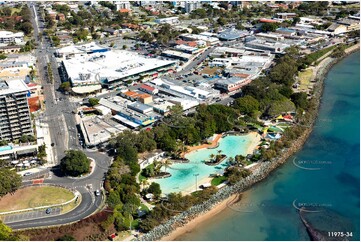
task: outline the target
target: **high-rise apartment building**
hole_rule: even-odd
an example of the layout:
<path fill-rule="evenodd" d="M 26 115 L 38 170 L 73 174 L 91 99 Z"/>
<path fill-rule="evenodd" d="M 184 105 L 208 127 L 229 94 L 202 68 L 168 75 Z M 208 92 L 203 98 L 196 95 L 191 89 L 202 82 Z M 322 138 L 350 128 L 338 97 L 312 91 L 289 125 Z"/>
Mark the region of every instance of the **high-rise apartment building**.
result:
<path fill-rule="evenodd" d="M 202 8 L 202 2 L 200 1 L 186 1 L 185 4 L 185 12 L 188 13 L 192 12 L 192 11 L 197 9 Z"/>
<path fill-rule="evenodd" d="M 5 140 L 12 141 L 18 139 L 23 135 L 32 135 L 33 133 L 31 122 L 30 112 L 28 102 L 28 96 L 29 90 L 25 83 L 21 80 L 0 80 L 0 139 Z"/>

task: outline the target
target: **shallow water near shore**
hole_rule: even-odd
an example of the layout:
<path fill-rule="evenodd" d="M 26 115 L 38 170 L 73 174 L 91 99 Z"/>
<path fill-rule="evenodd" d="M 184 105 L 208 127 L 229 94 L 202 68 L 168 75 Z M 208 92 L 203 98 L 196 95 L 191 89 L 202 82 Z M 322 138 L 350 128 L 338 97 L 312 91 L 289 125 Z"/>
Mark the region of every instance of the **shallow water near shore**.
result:
<path fill-rule="evenodd" d="M 333 67 L 327 75 L 318 118 L 313 131 L 303 148 L 289 159 L 287 163 L 275 171 L 264 181 L 256 185 L 246 193 L 247 200 L 231 206 L 208 221 L 198 225 L 196 229 L 177 238 L 177 240 L 310 240 L 299 216 L 297 208 L 303 206 L 311 207 L 312 211 L 323 210 L 308 217 L 313 226 L 318 229 L 328 232 L 335 232 L 334 228 L 343 228 L 343 233 L 352 232 L 352 237 L 347 237 L 348 240 L 359 240 L 360 236 L 359 224 L 360 210 L 360 172 L 360 51 L 347 57 Z M 332 218 L 326 222 L 325 218 Z"/>

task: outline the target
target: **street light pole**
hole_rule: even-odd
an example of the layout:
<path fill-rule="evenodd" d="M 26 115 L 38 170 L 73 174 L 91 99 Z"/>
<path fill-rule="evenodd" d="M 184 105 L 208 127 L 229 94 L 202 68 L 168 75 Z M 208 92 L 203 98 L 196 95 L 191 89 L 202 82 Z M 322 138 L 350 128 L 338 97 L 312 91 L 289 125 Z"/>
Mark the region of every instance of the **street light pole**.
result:
<path fill-rule="evenodd" d="M 197 177 L 199 176 L 199 173 L 195 174 L 192 175 L 195 176 L 196 180 L 196 192 L 198 189 Z"/>

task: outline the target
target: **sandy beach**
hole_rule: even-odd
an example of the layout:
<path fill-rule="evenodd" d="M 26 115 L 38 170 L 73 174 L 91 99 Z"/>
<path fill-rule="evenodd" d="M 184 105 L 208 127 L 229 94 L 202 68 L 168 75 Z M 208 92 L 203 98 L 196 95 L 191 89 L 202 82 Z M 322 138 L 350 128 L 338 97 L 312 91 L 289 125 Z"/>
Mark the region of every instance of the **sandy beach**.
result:
<path fill-rule="evenodd" d="M 238 195 L 232 195 L 232 196 L 216 205 L 216 206 L 209 211 L 205 213 L 200 215 L 188 222 L 185 226 L 181 227 L 179 227 L 171 233 L 168 235 L 162 238 L 161 241 L 170 241 L 174 240 L 181 235 L 191 231 L 198 226 L 203 222 L 211 218 L 225 209 L 230 205 L 237 201 L 238 199 Z"/>
<path fill-rule="evenodd" d="M 192 152 L 200 149 L 209 148 L 216 148 L 220 139 L 221 139 L 223 134 L 216 134 L 216 136 L 212 142 L 211 144 L 204 144 L 196 146 L 189 146 L 187 147 L 187 151 L 186 153 L 182 153 L 182 155 L 183 159 L 185 155 Z M 252 137 L 252 141 L 251 144 L 248 145 L 247 150 L 247 154 L 253 154 L 254 149 L 257 147 L 260 142 L 261 138 L 261 135 L 256 132 L 251 132 L 245 135 L 250 136 Z"/>
<path fill-rule="evenodd" d="M 211 180 L 214 178 L 210 177 L 205 177 L 207 178 L 204 178 L 200 180 L 198 180 L 198 186 L 199 186 L 206 183 L 211 183 Z M 195 192 L 195 186 L 191 187 L 190 188 L 183 191 L 182 190 L 182 195 L 186 195 L 191 193 L 194 192 Z M 200 190 L 202 189 L 197 189 Z"/>
<path fill-rule="evenodd" d="M 247 148 L 247 154 L 253 154 L 253 153 L 255 149 L 259 144 L 261 140 L 261 135 L 256 132 L 252 132 L 247 135 L 253 136 L 252 137 L 252 141 Z"/>
<path fill-rule="evenodd" d="M 217 145 L 222 136 L 222 134 L 216 134 L 216 136 L 214 140 L 213 140 L 211 144 L 204 144 L 196 146 L 187 146 L 187 152 L 181 154 L 182 158 L 183 156 L 183 159 L 186 154 L 191 152 L 197 150 L 205 148 L 213 148 L 217 147 Z"/>

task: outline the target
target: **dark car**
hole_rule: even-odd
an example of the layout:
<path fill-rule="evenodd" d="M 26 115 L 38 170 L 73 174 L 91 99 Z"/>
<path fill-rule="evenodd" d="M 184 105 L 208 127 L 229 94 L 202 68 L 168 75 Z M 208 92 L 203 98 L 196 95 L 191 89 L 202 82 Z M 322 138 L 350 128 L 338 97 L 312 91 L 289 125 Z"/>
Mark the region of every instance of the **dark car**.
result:
<path fill-rule="evenodd" d="M 47 208 L 45 212 L 47 213 L 45 214 L 50 214 L 52 212 L 52 208 Z"/>

